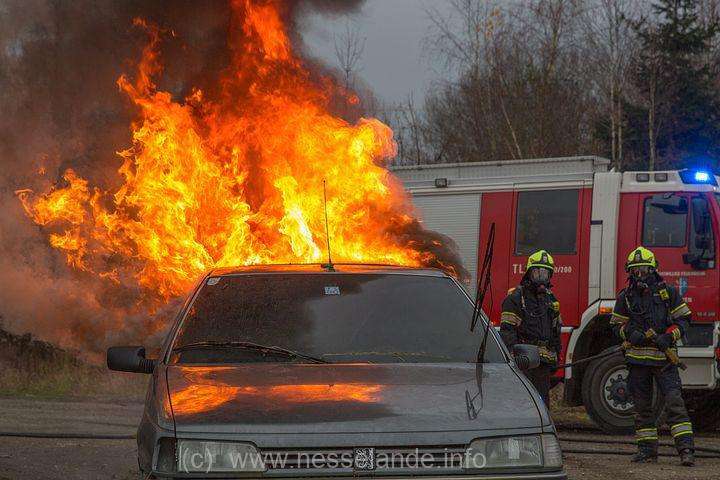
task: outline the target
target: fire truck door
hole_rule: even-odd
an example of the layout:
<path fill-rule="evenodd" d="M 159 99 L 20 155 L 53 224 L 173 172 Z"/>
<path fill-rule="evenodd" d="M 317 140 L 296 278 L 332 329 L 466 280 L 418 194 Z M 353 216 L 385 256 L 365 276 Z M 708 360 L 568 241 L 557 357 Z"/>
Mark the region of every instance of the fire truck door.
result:
<path fill-rule="evenodd" d="M 715 320 L 718 304 L 717 294 L 718 274 L 715 258 L 715 242 L 713 231 L 712 199 L 706 193 L 687 193 L 644 194 L 641 200 L 639 212 L 640 216 L 639 228 L 640 243 L 654 252 L 659 263 L 659 271 L 667 283 L 675 286 L 691 308 L 694 322 L 707 322 Z"/>

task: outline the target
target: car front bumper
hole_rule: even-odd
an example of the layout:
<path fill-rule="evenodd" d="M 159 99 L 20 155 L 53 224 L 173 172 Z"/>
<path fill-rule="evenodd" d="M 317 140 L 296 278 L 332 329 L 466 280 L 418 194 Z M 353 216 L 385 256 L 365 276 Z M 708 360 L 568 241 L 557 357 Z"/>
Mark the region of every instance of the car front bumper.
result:
<path fill-rule="evenodd" d="M 564 470 L 552 472 L 522 473 L 500 473 L 484 474 L 436 475 L 399 476 L 395 475 L 385 475 L 375 476 L 366 473 L 360 476 L 296 476 L 282 476 L 250 477 L 246 476 L 240 477 L 215 476 L 201 477 L 193 475 L 183 475 L 173 474 L 171 478 L 185 478 L 190 479 L 209 478 L 243 478 L 247 479 L 252 478 L 257 478 L 277 480 L 297 480 L 300 478 L 303 480 L 341 480 L 345 478 L 362 478 L 382 480 L 567 480 L 567 475 Z M 154 476 L 149 478 L 167 478 L 165 474 L 157 474 L 157 477 Z"/>
<path fill-rule="evenodd" d="M 567 474 L 563 471 L 558 472 L 526 473 L 520 473 L 504 474 L 500 473 L 485 475 L 470 475 L 466 474 L 458 475 L 447 475 L 435 476 L 429 475 L 407 476 L 391 476 L 383 475 L 384 476 L 355 477 L 351 478 L 369 478 L 383 480 L 479 480 L 567 480 Z M 338 480 L 344 477 L 310 477 L 316 480 Z M 284 480 L 297 479 L 297 477 L 283 477 Z M 304 480 L 309 477 L 303 477 Z"/>

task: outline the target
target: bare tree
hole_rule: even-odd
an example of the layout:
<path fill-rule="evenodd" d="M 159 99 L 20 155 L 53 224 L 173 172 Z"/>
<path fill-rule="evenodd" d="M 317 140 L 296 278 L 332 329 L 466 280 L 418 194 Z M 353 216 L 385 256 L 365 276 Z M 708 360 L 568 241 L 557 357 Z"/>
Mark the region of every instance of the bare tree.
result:
<path fill-rule="evenodd" d="M 637 40 L 632 30 L 631 21 L 636 19 L 647 6 L 647 0 L 596 0 L 592 2 L 586 2 L 581 17 L 585 35 L 581 38 L 584 43 L 584 56 L 589 59 L 590 77 L 597 89 L 602 111 L 609 117 L 610 155 L 613 163 L 618 169 L 622 168 L 623 150 L 623 99 L 627 87 L 630 64 L 637 46 Z"/>
<path fill-rule="evenodd" d="M 637 130 L 644 128 L 647 144 L 637 150 L 639 154 L 639 158 L 626 157 L 626 160 L 638 162 L 643 165 L 647 160 L 647 168 L 652 171 L 659 166 L 660 160 L 664 161 L 669 157 L 658 152 L 658 139 L 664 136 L 664 129 L 674 124 L 671 111 L 679 84 L 677 78 L 668 74 L 668 60 L 662 49 L 662 42 L 660 38 L 660 28 L 653 18 L 643 16 L 640 20 L 633 22 L 633 28 L 640 44 L 628 73 L 628 82 L 623 98 L 646 118 L 642 121 L 634 121 Z"/>
<path fill-rule="evenodd" d="M 396 165 L 439 163 L 440 159 L 431 157 L 427 139 L 427 125 L 423 118 L 423 113 L 419 110 L 411 93 L 403 103 L 386 106 L 378 117 L 393 129 L 398 150 L 398 155 L 394 162 Z"/>
<path fill-rule="evenodd" d="M 579 0 L 525 0 L 516 2 L 464 0 L 449 0 L 452 14 L 444 16 L 434 8 L 427 11 L 433 27 L 426 41 L 430 51 L 444 63 L 453 76 L 430 95 L 425 106 L 427 139 L 435 151 L 443 151 L 442 161 L 474 161 L 572 154 L 591 149 L 589 145 L 593 140 L 590 130 L 593 99 L 584 70 L 584 61 L 577 42 L 578 30 Z"/>
<path fill-rule="evenodd" d="M 417 164 L 423 163 L 422 158 L 423 156 L 421 152 L 422 132 L 423 128 L 420 122 L 414 100 L 414 95 L 411 93 L 408 97 L 406 103 L 406 108 L 402 111 L 404 111 L 406 122 L 409 128 L 409 136 L 411 143 L 411 147 L 414 159 Z"/>
<path fill-rule="evenodd" d="M 430 99 L 425 111 L 434 117 L 433 124 L 428 126 L 437 150 L 434 156 L 439 162 L 449 153 L 456 161 L 503 157 L 522 157 L 522 152 L 513 118 L 509 115 L 508 94 L 509 82 L 502 69 L 495 68 L 500 50 L 500 33 L 505 27 L 505 19 L 500 4 L 491 1 L 483 2 L 472 0 L 449 0 L 451 15 L 443 16 L 437 9 L 431 8 L 426 11 L 432 23 L 432 30 L 426 40 L 427 49 L 442 60 L 451 73 L 462 78 L 436 86 L 440 93 Z"/>
<path fill-rule="evenodd" d="M 666 116 L 662 104 L 661 97 L 663 93 L 659 88 L 661 69 L 661 61 L 659 53 L 652 48 L 647 48 L 643 53 L 645 68 L 647 69 L 638 74 L 646 75 L 647 87 L 647 91 L 636 91 L 635 94 L 636 103 L 645 104 L 647 111 L 647 119 L 648 151 L 649 155 L 648 164 L 648 170 L 653 171 L 656 167 L 658 159 L 657 148 L 657 143 L 658 133 L 662 125 L 662 118 Z M 665 87 L 668 87 L 671 83 L 665 82 Z"/>
<path fill-rule="evenodd" d="M 344 76 L 344 86 L 346 91 L 354 90 L 355 77 L 358 71 L 358 65 L 363 55 L 366 41 L 366 37 L 361 37 L 358 25 L 354 25 L 348 20 L 345 25 L 345 29 L 340 35 L 334 35 L 334 46 L 337 60 Z"/>
<path fill-rule="evenodd" d="M 706 27 L 715 22 L 720 18 L 720 0 L 699 0 L 698 13 L 701 23 Z M 710 57 L 706 59 L 709 62 L 717 57 L 720 46 L 720 38 L 715 38 L 711 44 L 712 48 L 708 50 L 708 54 Z"/>

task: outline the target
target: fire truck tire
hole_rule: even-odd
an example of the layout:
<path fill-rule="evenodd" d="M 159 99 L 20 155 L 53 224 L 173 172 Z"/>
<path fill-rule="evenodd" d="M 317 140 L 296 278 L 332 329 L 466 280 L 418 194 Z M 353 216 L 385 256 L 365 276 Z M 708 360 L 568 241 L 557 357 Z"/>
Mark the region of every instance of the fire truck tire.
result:
<path fill-rule="evenodd" d="M 618 354 L 599 359 L 591 363 L 584 374 L 582 384 L 582 398 L 586 411 L 591 419 L 605 432 L 616 434 L 634 434 L 633 405 L 627 387 L 627 375 L 628 371 L 622 354 Z M 655 412 L 659 417 L 664 405 L 664 400 L 655 392 Z"/>
<path fill-rule="evenodd" d="M 688 411 L 695 430 L 708 432 L 713 431 L 717 431 L 720 426 L 720 389 L 716 389 L 712 391 L 700 391 L 684 390 L 683 393 Z"/>

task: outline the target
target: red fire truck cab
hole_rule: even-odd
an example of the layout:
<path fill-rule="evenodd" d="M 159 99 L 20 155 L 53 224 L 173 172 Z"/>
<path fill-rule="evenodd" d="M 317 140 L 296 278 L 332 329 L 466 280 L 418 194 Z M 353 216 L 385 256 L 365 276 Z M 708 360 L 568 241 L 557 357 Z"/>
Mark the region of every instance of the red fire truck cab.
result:
<path fill-rule="evenodd" d="M 693 170 L 642 172 L 618 172 L 608 169 L 610 161 L 597 157 L 570 157 L 506 161 L 393 167 L 393 171 L 411 195 L 425 226 L 454 238 L 471 277 L 466 286 L 471 293 L 477 280 L 478 260 L 492 224 L 497 224 L 490 295 L 484 305 L 491 320 L 499 322 L 501 303 L 508 289 L 518 284 L 523 274 L 528 254 L 543 247 L 553 255 L 556 265 L 552 289 L 560 301 L 563 324 L 563 359 L 568 362 L 595 355 L 619 343 L 608 324 L 616 296 L 626 283 L 625 261 L 630 251 L 640 244 L 652 250 L 659 261 L 659 271 L 667 283 L 676 286 L 693 312 L 691 327 L 678 351 L 688 370 L 681 371 L 685 398 L 697 428 L 711 428 L 720 424 L 720 387 L 719 383 L 720 281 L 716 256 L 720 245 L 720 190 L 717 177 L 708 172 Z M 627 371 L 622 356 L 616 355 L 560 372 L 558 379 L 564 382 L 564 400 L 571 405 L 584 405 L 591 418 L 606 431 L 617 432 L 632 430 L 632 401 L 626 390 Z"/>

